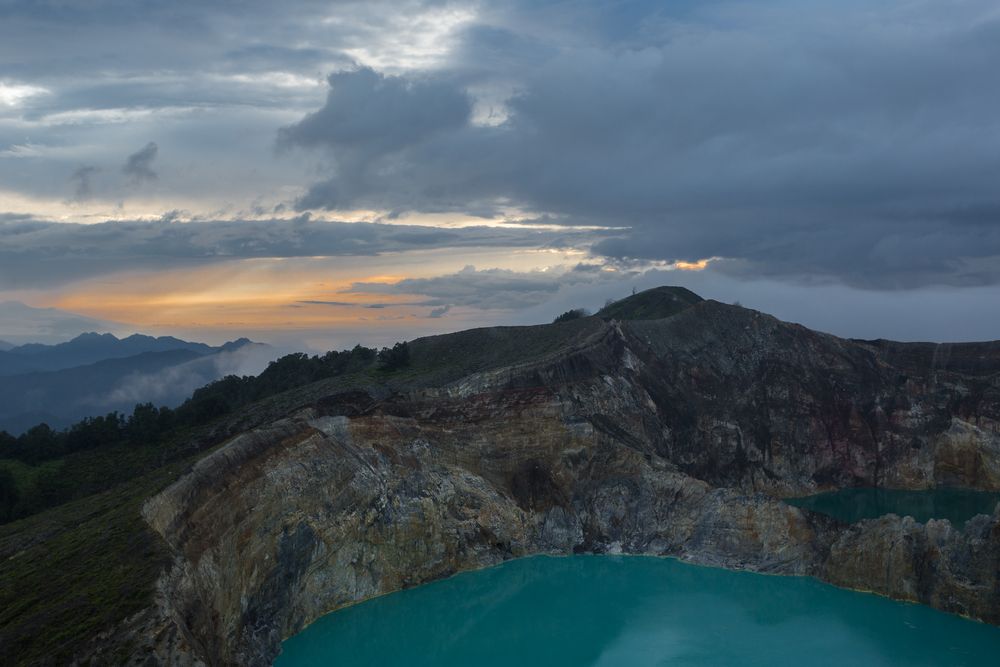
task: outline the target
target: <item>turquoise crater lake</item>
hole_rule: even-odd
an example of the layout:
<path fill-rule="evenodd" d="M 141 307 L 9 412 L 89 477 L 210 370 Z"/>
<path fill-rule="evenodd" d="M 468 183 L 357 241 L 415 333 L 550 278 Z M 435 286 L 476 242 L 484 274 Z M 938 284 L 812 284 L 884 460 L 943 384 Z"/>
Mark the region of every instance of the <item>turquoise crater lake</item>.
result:
<path fill-rule="evenodd" d="M 923 524 L 930 519 L 947 519 L 957 528 L 961 529 L 967 520 L 979 514 L 992 515 L 996 506 L 1000 501 L 1000 493 L 958 488 L 942 487 L 928 490 L 901 490 L 877 488 L 850 488 L 806 497 L 785 499 L 788 504 L 829 515 L 848 523 L 852 523 L 889 514 L 912 517 Z"/>
<path fill-rule="evenodd" d="M 1000 655 L 1000 629 L 920 606 L 835 588 L 810 578 L 770 576 L 694 566 L 671 559 L 644 557 L 575 556 L 526 558 L 374 599 L 327 615 L 284 643 L 276 667 L 331 666 L 572 666 L 760 666 L 979 665 L 995 667 Z"/>

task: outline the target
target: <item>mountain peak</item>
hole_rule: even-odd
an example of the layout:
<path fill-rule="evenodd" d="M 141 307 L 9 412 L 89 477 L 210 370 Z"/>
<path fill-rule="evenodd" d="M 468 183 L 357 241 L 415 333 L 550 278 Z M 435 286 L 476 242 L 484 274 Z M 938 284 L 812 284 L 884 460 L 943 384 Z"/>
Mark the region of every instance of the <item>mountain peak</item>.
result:
<path fill-rule="evenodd" d="M 233 351 L 248 345 L 254 344 L 253 341 L 245 337 L 240 337 L 242 338 L 227 342 L 218 348 L 219 351 Z"/>
<path fill-rule="evenodd" d="M 77 336 L 70 341 L 79 343 L 82 342 L 110 342 L 119 340 L 117 337 L 110 333 L 85 332 Z"/>
<path fill-rule="evenodd" d="M 596 315 L 606 320 L 651 320 L 669 317 L 705 300 L 686 288 L 678 286 L 662 286 L 642 291 L 607 305 L 599 311 Z"/>
<path fill-rule="evenodd" d="M 143 334 L 138 333 L 134 333 L 120 340 L 125 341 L 149 341 L 158 340 L 159 338 Z"/>

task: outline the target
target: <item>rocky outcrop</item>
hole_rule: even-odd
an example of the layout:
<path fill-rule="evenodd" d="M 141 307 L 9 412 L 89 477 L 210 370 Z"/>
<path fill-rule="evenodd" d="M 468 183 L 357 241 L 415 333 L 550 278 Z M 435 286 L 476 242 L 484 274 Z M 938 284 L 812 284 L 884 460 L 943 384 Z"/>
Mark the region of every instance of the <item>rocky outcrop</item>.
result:
<path fill-rule="evenodd" d="M 678 557 L 699 563 L 777 573 L 818 576 L 834 583 L 921 602 L 995 623 L 1000 622 L 1000 513 L 971 520 L 961 532 L 944 522 L 921 524 L 894 515 L 850 526 L 785 504 L 778 497 L 858 484 L 922 488 L 942 482 L 998 490 L 998 388 L 995 374 L 969 374 L 966 361 L 955 369 L 939 359 L 929 367 L 914 353 L 899 357 L 891 346 L 837 339 L 737 307 L 703 301 L 665 320 L 586 324 L 588 333 L 565 347 L 516 364 L 489 368 L 441 383 L 336 393 L 317 390 L 286 415 L 231 438 L 144 506 L 145 519 L 170 547 L 174 562 L 160 579 L 157 605 L 121 630 L 141 638 L 133 658 L 171 664 L 270 664 L 283 639 L 331 609 L 466 570 L 533 553 L 639 553 Z"/>
<path fill-rule="evenodd" d="M 829 555 L 818 572 L 819 576 L 836 585 L 872 591 L 898 599 L 925 603 L 943 610 L 998 624 L 1000 618 L 1000 506 L 993 516 L 981 515 L 968 522 L 962 531 L 955 530 L 948 521 L 929 520 L 926 524 L 918 524 L 910 517 L 889 516 L 865 521 L 841 531 L 830 548 Z"/>

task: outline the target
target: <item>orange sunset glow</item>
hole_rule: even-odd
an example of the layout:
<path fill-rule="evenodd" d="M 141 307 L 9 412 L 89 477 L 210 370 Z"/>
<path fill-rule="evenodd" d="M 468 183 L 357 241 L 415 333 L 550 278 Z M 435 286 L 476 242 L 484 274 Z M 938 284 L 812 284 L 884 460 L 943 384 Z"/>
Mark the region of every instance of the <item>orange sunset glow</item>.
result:
<path fill-rule="evenodd" d="M 464 251 L 457 259 L 453 253 L 440 250 L 390 254 L 362 261 L 352 258 L 315 257 L 292 260 L 281 258 L 232 260 L 192 268 L 127 272 L 76 282 L 39 304 L 79 313 L 109 321 L 158 330 L 179 329 L 304 329 L 367 326 L 376 328 L 387 322 L 424 317 L 429 310 L 420 293 L 406 294 L 373 293 L 351 288 L 355 283 L 392 285 L 406 279 L 425 278 L 461 270 L 469 261 L 508 270 L 545 272 L 566 267 L 562 264 L 550 265 L 551 261 L 573 261 L 579 253 L 517 250 L 499 253 L 493 249 Z M 412 322 L 418 330 L 430 325 Z"/>

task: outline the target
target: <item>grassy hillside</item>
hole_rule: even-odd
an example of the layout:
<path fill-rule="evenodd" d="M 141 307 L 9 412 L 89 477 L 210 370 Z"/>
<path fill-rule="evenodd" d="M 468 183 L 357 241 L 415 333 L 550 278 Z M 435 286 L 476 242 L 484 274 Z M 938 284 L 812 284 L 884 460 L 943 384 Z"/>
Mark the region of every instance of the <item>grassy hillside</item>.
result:
<path fill-rule="evenodd" d="M 166 547 L 141 519 L 140 509 L 143 499 L 165 485 L 185 467 L 181 462 L 112 489 L 0 528 L 0 642 L 0 663 L 7 665 L 38 664 L 67 664 L 91 636 L 148 606 L 152 599 L 154 581 L 168 558 Z"/>

